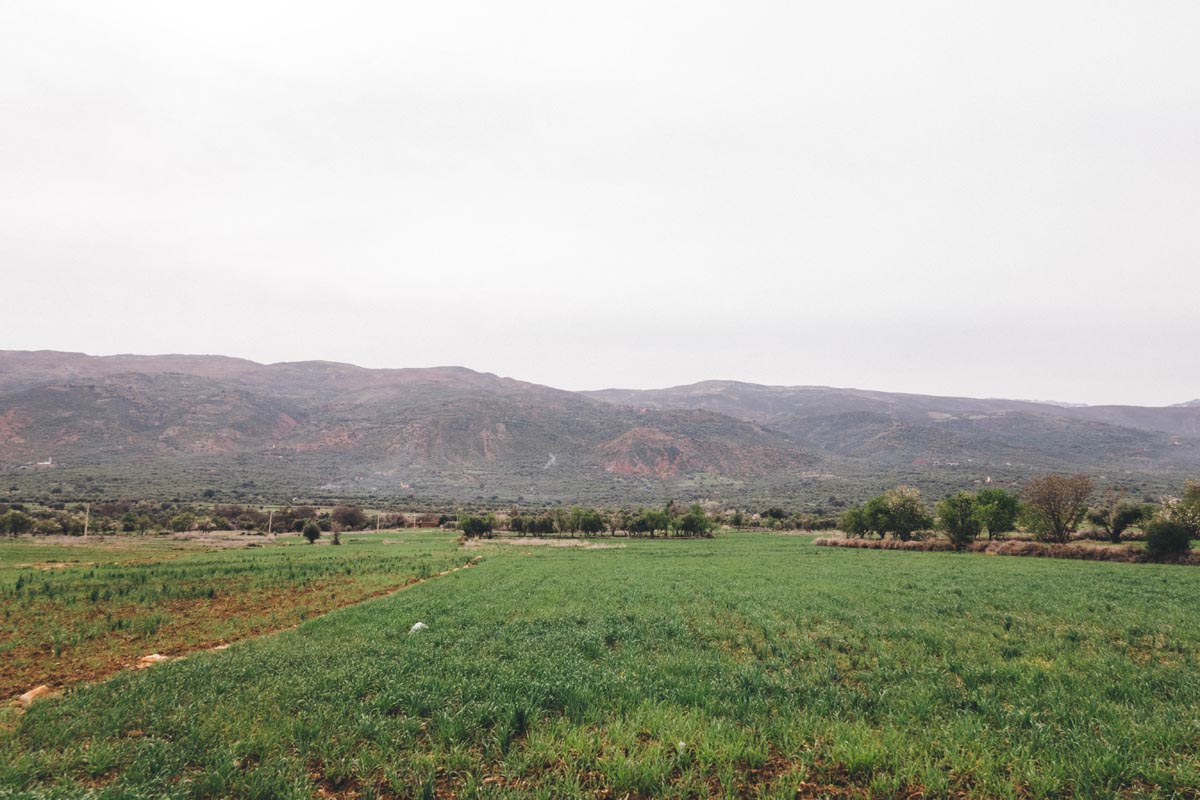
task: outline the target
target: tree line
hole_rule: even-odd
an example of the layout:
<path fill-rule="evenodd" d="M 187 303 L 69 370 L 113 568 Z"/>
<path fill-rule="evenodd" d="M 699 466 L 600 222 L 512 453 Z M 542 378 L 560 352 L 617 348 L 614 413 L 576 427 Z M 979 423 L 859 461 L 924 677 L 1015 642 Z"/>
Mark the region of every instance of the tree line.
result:
<path fill-rule="evenodd" d="M 1135 525 L 1142 531 L 1150 557 L 1169 559 L 1188 553 L 1191 539 L 1200 537 L 1200 482 L 1187 482 L 1182 497 L 1165 499 L 1161 504 L 1131 502 L 1118 492 L 1110 492 L 1096 500 L 1094 483 L 1088 476 L 1049 474 L 1030 480 L 1019 494 L 1002 488 L 962 491 L 941 500 L 930 510 L 915 487 L 900 486 L 844 511 L 839 520 L 841 530 L 851 537 L 889 536 L 906 542 L 924 532 L 941 532 L 961 551 L 985 532 L 992 539 L 1023 527 L 1038 540 L 1051 543 L 1066 543 L 1086 520 L 1111 543 L 1119 543 Z"/>
<path fill-rule="evenodd" d="M 1109 542 L 1121 542 L 1135 528 L 1155 554 L 1186 553 L 1190 539 L 1200 537 L 1200 482 L 1187 482 L 1182 496 L 1156 504 L 1135 502 L 1114 491 L 1097 497 L 1092 480 L 1084 475 L 1045 475 L 1030 481 L 1018 492 L 998 487 L 959 492 L 929 506 L 915 487 L 899 486 L 840 513 L 790 513 L 775 505 L 753 514 L 743 511 L 707 511 L 699 503 L 686 507 L 673 501 L 662 507 L 627 509 L 559 507 L 536 511 L 422 514 L 418 518 L 423 524 L 462 530 L 467 537 L 489 537 L 500 531 L 535 537 L 565 536 L 708 537 L 717 527 L 819 530 L 839 528 L 851 537 L 888 536 L 904 540 L 939 531 L 959 549 L 966 549 L 978 536 L 998 537 L 1020 528 L 1044 542 L 1060 543 L 1070 540 L 1086 520 Z M 370 513 L 347 503 L 326 510 L 304 505 L 269 509 L 234 504 L 198 506 L 167 503 L 113 501 L 87 507 L 27 507 L 20 503 L 0 504 L 0 534 L 82 535 L 86 523 L 92 533 L 132 533 L 236 530 L 302 533 L 309 541 L 346 531 L 407 526 L 407 516 L 396 513 Z M 845 505 L 832 497 L 829 505 Z"/>
<path fill-rule="evenodd" d="M 230 504 L 209 507 L 163 503 L 118 501 L 71 508 L 35 508 L 19 502 L 0 505 L 0 534 L 83 535 L 86 524 L 89 533 L 146 533 L 194 531 L 209 532 L 217 531 L 302 532 L 310 521 L 319 533 L 361 530 L 377 527 L 403 527 L 408 523 L 405 515 L 392 513 L 368 515 L 362 508 L 352 505 L 340 505 L 324 510 L 309 506 L 301 506 L 266 509 Z M 453 518 L 448 516 L 419 515 L 430 518 L 438 524 Z"/>
<path fill-rule="evenodd" d="M 556 508 L 538 513 L 511 512 L 505 520 L 500 520 L 493 514 L 461 514 L 458 518 L 458 528 L 469 538 L 480 537 L 491 538 L 497 530 L 503 529 L 513 533 L 535 537 L 617 535 L 654 538 L 659 537 L 709 537 L 719 524 L 719 520 L 705 512 L 701 505 L 695 503 L 686 509 L 673 501 L 660 508 L 645 508 L 633 510 L 609 510 L 582 507 Z"/>

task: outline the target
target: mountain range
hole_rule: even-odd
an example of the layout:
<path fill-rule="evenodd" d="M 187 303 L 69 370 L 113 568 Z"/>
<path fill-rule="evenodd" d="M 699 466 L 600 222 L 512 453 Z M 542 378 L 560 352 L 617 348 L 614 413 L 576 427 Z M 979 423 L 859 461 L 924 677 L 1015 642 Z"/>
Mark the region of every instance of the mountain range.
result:
<path fill-rule="evenodd" d="M 739 502 L 783 500 L 802 505 L 862 496 L 903 481 L 937 492 L 987 483 L 1014 484 L 1045 471 L 1085 472 L 1138 493 L 1169 491 L 1200 470 L 1200 403 L 1168 407 L 1080 406 L 1012 400 L 944 397 L 812 386 L 780 387 L 718 380 L 658 390 L 566 391 L 462 368 L 370 369 L 332 362 L 259 363 L 220 356 L 97 356 L 49 351 L 0 351 L 0 479 L 13 495 L 181 497 L 194 495 L 268 499 L 373 497 L 532 504 L 555 502 L 648 503 L 670 498 Z"/>

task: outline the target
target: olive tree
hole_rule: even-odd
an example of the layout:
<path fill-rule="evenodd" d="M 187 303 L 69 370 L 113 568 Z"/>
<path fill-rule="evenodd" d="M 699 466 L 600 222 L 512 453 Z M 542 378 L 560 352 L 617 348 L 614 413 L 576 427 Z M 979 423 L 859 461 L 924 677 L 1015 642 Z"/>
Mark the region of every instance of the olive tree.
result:
<path fill-rule="evenodd" d="M 838 517 L 838 526 L 848 536 L 861 539 L 869 530 L 866 514 L 861 506 L 856 506 L 843 511 Z"/>
<path fill-rule="evenodd" d="M 1095 525 L 1103 531 L 1110 542 L 1119 543 L 1124 532 L 1129 528 L 1146 518 L 1144 507 L 1116 497 L 1110 497 L 1105 503 L 1090 510 L 1087 515 L 1088 521 Z"/>
<path fill-rule="evenodd" d="M 944 531 L 956 550 L 962 551 L 971 544 L 981 531 L 982 525 L 979 513 L 977 498 L 974 494 L 963 491 L 939 501 L 936 510 L 938 528 Z"/>
<path fill-rule="evenodd" d="M 901 486 L 873 498 L 857 508 L 849 509 L 840 516 L 839 524 L 845 533 L 854 536 L 861 536 L 867 533 L 876 533 L 882 538 L 888 533 L 903 541 L 909 541 L 915 532 L 931 527 L 932 522 L 926 510 L 919 491 L 913 487 Z"/>
<path fill-rule="evenodd" d="M 888 511 L 888 530 L 904 542 L 910 540 L 915 532 L 929 528 L 932 522 L 926 510 L 918 488 L 901 486 L 891 490 L 884 495 Z"/>
<path fill-rule="evenodd" d="M 1168 518 L 1158 518 L 1149 523 L 1146 527 L 1147 558 L 1154 561 L 1171 561 L 1180 559 L 1189 554 L 1191 534 L 1184 523 Z"/>
<path fill-rule="evenodd" d="M 717 524 L 708 517 L 700 504 L 693 504 L 685 514 L 675 517 L 672 521 L 673 528 L 682 535 L 693 536 L 708 536 Z"/>
<path fill-rule="evenodd" d="M 1020 501 L 1016 495 L 1004 489 L 996 487 L 980 489 L 975 496 L 977 513 L 982 527 L 986 528 L 989 540 L 999 535 L 1014 530 L 1020 513 Z"/>
<path fill-rule="evenodd" d="M 481 515 L 464 514 L 459 516 L 459 527 L 467 538 L 485 537 L 491 539 L 496 523 L 494 515 L 489 513 Z"/>

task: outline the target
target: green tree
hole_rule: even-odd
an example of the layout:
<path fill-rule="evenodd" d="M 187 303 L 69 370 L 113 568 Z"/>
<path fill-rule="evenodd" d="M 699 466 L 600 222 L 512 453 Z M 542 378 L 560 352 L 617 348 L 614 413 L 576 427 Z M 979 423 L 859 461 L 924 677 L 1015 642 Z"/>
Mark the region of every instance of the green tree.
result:
<path fill-rule="evenodd" d="M 996 487 L 988 487 L 980 490 L 976 495 L 976 508 L 982 525 L 987 531 L 989 540 L 997 536 L 1015 529 L 1020 512 L 1020 501 L 1016 495 L 1004 489 Z"/>
<path fill-rule="evenodd" d="M 1187 529 L 1192 538 L 1200 537 L 1200 482 L 1187 482 L 1182 498 L 1165 502 L 1163 513 L 1165 518 L 1179 523 Z"/>
<path fill-rule="evenodd" d="M 976 495 L 963 491 L 939 501 L 936 510 L 938 527 L 945 532 L 957 551 L 965 550 L 980 533 L 982 527 Z"/>
<path fill-rule="evenodd" d="M 882 539 L 891 528 L 891 511 L 887 496 L 879 495 L 869 500 L 861 506 L 862 519 L 866 532 L 875 533 Z"/>
<path fill-rule="evenodd" d="M 665 510 L 648 509 L 641 513 L 646 529 L 650 534 L 652 539 L 660 530 L 665 536 L 668 532 L 671 524 L 671 516 L 669 512 Z"/>
<path fill-rule="evenodd" d="M 903 486 L 891 490 L 884 495 L 889 513 L 888 530 L 903 541 L 909 541 L 915 532 L 931 527 L 932 521 L 925 509 L 919 490 L 913 487 Z"/>
<path fill-rule="evenodd" d="M 860 506 L 849 509 L 841 514 L 838 521 L 841 529 L 849 535 L 861 537 L 867 533 L 876 533 L 881 539 L 890 533 L 900 540 L 907 541 L 918 531 L 931 527 L 934 523 L 926 510 L 919 491 L 912 487 L 900 486 L 869 500 Z"/>
<path fill-rule="evenodd" d="M 648 520 L 644 511 L 639 511 L 631 514 L 626 525 L 626 531 L 631 534 L 635 534 L 639 535 L 651 532 Z"/>
<path fill-rule="evenodd" d="M 34 522 L 33 518 L 21 511 L 16 509 L 11 509 L 0 516 L 0 532 L 10 535 L 17 535 L 28 532 L 33 528 Z"/>
<path fill-rule="evenodd" d="M 604 532 L 606 525 L 606 521 L 604 515 L 596 509 L 589 508 L 587 509 L 582 509 L 578 521 L 578 530 L 585 535 L 594 535 Z"/>
<path fill-rule="evenodd" d="M 464 514 L 459 516 L 458 525 L 460 529 L 467 538 L 492 538 L 496 522 L 494 515 L 489 513 L 481 515 Z"/>
<path fill-rule="evenodd" d="M 37 519 L 34 524 L 33 531 L 34 535 L 58 535 L 63 533 L 63 527 L 57 520 L 49 518 Z"/>
<path fill-rule="evenodd" d="M 367 518 L 362 509 L 356 506 L 340 505 L 332 509 L 331 517 L 332 521 L 340 526 L 344 529 L 353 530 L 361 528 L 365 526 L 367 522 Z"/>
<path fill-rule="evenodd" d="M 570 531 L 570 514 L 565 508 L 557 507 L 550 512 L 550 516 L 554 523 L 554 528 L 557 533 L 562 534 Z"/>
<path fill-rule="evenodd" d="M 309 520 L 304 525 L 302 529 L 302 534 L 307 541 L 312 545 L 321 535 L 321 529 L 317 522 L 313 520 Z"/>
<path fill-rule="evenodd" d="M 675 529 L 685 535 L 692 536 L 709 536 L 717 523 L 710 519 L 699 504 L 693 504 L 686 513 L 677 518 L 674 522 Z"/>
<path fill-rule="evenodd" d="M 176 515 L 170 519 L 169 524 L 170 529 L 175 532 L 183 532 L 193 530 L 195 525 L 196 519 L 194 514 L 185 511 Z"/>
<path fill-rule="evenodd" d="M 845 510 L 839 515 L 838 526 L 846 534 L 854 538 L 862 538 L 870 530 L 864 509 L 859 505 Z"/>
<path fill-rule="evenodd" d="M 1087 515 L 1087 519 L 1102 530 L 1110 542 L 1119 543 L 1124 532 L 1129 528 L 1143 520 L 1145 511 L 1142 506 L 1121 499 L 1117 497 L 1111 497 L 1103 505 L 1090 509 Z"/>
<path fill-rule="evenodd" d="M 1152 560 L 1161 561 L 1169 561 L 1176 560 L 1190 553 L 1190 532 L 1185 524 L 1176 520 L 1167 518 L 1159 518 L 1146 525 L 1147 556 Z"/>

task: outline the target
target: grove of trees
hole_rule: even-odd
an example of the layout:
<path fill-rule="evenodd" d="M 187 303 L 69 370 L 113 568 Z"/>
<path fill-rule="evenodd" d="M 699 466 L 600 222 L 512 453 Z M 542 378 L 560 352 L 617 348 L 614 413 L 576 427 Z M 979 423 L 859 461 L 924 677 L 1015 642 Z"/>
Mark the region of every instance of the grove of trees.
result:
<path fill-rule="evenodd" d="M 593 536 L 607 532 L 611 535 L 643 536 L 653 538 L 658 536 L 687 537 L 709 536 L 719 523 L 697 503 L 684 510 L 672 503 L 661 509 L 614 510 L 608 511 L 592 508 L 557 508 L 536 514 L 515 512 L 510 515 L 507 525 L 510 531 L 535 537 L 556 536 Z M 460 516 L 460 528 L 466 532 Z"/>
<path fill-rule="evenodd" d="M 1146 552 L 1151 559 L 1168 560 L 1190 553 L 1190 539 L 1200 538 L 1200 483 L 1187 482 L 1182 497 L 1165 499 L 1161 506 L 1129 501 L 1119 492 L 1111 492 L 1092 506 L 1094 486 L 1089 476 L 1048 474 L 1029 480 L 1020 495 L 999 487 L 988 487 L 975 492 L 960 491 L 937 502 L 932 516 L 927 514 L 918 491 L 910 487 L 899 487 L 844 511 L 839 520 L 841 529 L 850 537 L 889 536 L 903 541 L 940 531 L 959 551 L 967 548 L 985 529 L 991 539 L 1022 527 L 1039 541 L 1065 544 L 1077 533 L 1084 520 L 1094 525 L 1093 537 L 1098 534 L 1111 543 L 1121 543 L 1132 528 L 1139 527 L 1147 543 Z"/>
<path fill-rule="evenodd" d="M 847 533 L 856 537 L 874 533 L 882 539 L 887 533 L 903 541 L 911 540 L 914 534 L 931 527 L 933 521 L 926 510 L 919 491 L 913 487 L 900 486 L 870 500 L 862 505 L 848 509 L 840 517 L 841 528 Z"/>

